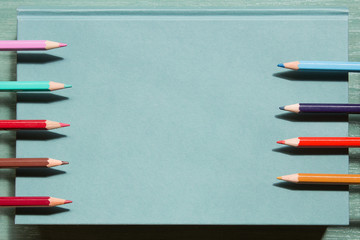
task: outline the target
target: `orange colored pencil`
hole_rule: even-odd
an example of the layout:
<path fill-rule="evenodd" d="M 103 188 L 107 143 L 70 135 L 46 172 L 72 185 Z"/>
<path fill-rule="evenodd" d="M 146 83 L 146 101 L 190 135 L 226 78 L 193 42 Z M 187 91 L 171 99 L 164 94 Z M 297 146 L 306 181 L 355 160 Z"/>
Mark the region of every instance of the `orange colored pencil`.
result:
<path fill-rule="evenodd" d="M 356 174 L 328 174 L 308 173 L 296 173 L 298 174 L 294 174 L 277 177 L 277 179 L 295 183 L 304 184 L 320 184 L 343 185 L 356 184 L 360 184 L 360 175 Z"/>

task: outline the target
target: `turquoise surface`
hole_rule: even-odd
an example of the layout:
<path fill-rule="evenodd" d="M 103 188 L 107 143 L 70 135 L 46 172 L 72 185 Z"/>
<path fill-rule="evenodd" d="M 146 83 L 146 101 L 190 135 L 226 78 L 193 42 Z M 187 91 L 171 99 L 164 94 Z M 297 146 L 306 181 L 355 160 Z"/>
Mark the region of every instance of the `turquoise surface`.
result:
<path fill-rule="evenodd" d="M 34 63 L 18 63 L 18 81 L 47 80 L 72 84 L 72 90 L 34 96 L 27 93 L 18 93 L 17 119 L 46 119 L 71 123 L 71 127 L 50 132 L 18 132 L 17 157 L 43 156 L 69 161 L 70 165 L 57 169 L 45 169 L 39 176 L 32 171 L 17 171 L 16 195 L 46 195 L 74 200 L 73 204 L 50 210 L 19 211 L 16 217 L 17 224 L 272 224 L 339 225 L 348 224 L 348 190 L 343 187 L 318 187 L 293 185 L 278 183 L 277 176 L 299 172 L 348 173 L 348 157 L 345 151 L 301 150 L 278 146 L 276 140 L 300 136 L 347 136 L 347 118 L 312 117 L 304 118 L 282 113 L 277 106 L 295 102 L 347 102 L 347 75 L 302 74 L 277 68 L 276 63 L 298 59 L 324 59 L 338 61 L 347 61 L 347 10 L 339 9 L 275 10 L 80 10 L 56 10 L 27 9 L 18 11 L 18 39 L 48 39 L 67 43 L 68 47 L 44 53 L 33 52 Z M 49 61 L 44 64 L 38 63 L 36 54 L 47 54 Z"/>

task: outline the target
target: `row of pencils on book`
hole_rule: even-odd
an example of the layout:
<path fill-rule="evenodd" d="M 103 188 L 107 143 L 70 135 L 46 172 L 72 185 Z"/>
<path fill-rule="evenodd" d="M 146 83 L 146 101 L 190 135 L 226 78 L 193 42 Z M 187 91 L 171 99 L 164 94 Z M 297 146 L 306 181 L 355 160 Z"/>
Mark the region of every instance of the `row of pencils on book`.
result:
<path fill-rule="evenodd" d="M 360 147 L 360 137 L 298 137 L 296 138 L 277 141 L 277 143 L 299 148 L 347 148 Z M 298 173 L 294 174 L 277 177 L 277 179 L 300 184 L 341 184 L 345 185 L 354 184 L 360 184 L 360 175 L 356 174 L 330 174 L 308 173 Z M 360 114 L 360 104 L 318 103 L 299 103 L 280 107 L 280 109 L 300 114 L 313 113 L 325 113 Z M 296 61 L 292 62 L 278 64 L 279 67 L 295 70 L 326 71 L 335 71 L 360 72 L 360 62 L 340 62 L 318 61 Z"/>
<path fill-rule="evenodd" d="M 7 207 L 50 207 L 70 203 L 73 201 L 46 196 L 17 196 L 15 197 L 0 197 L 0 206 Z M 71 85 L 49 81 L 31 81 L 21 82 L 17 81 L 1 82 L 0 80 L 0 91 L 52 91 L 67 88 L 71 88 Z M 70 124 L 63 123 L 46 120 L 0 120 L 0 130 L 50 130 L 70 126 Z M 67 44 L 44 40 L 10 40 L 8 41 L 0 41 L 0 51 L 48 50 L 67 46 Z M 31 167 L 42 168 L 47 168 L 69 164 L 68 162 L 49 158 L 0 158 L 0 168 L 27 168 Z"/>
<path fill-rule="evenodd" d="M 360 137 L 300 137 L 296 138 L 278 141 L 278 143 L 298 147 L 341 148 L 356 147 L 360 147 Z M 296 183 L 329 184 L 360 184 L 360 175 L 342 174 L 321 174 L 300 173 L 278 177 L 278 179 Z M 360 104 L 346 104 L 301 103 L 280 107 L 280 109 L 298 113 L 360 113 Z M 337 62 L 297 61 L 277 65 L 280 67 L 296 70 L 345 71 L 360 72 L 360 62 Z M 0 130 L 49 130 L 69 126 L 69 124 L 55 122 L 47 120 L 0 120 Z M 0 41 L 0 51 L 37 50 L 47 50 L 66 46 L 66 44 L 43 40 L 12 40 L 8 41 Z M 69 85 L 53 82 L 30 81 L 24 82 L 0 82 L 0 91 L 51 91 L 72 87 Z M 23 206 L 55 206 L 72 202 L 67 200 L 50 197 L 0 197 L 0 206 L 7 206 L 14 207 Z M 47 158 L 4 158 L 0 160 L 0 168 L 37 167 L 51 167 L 68 164 L 68 162 Z"/>

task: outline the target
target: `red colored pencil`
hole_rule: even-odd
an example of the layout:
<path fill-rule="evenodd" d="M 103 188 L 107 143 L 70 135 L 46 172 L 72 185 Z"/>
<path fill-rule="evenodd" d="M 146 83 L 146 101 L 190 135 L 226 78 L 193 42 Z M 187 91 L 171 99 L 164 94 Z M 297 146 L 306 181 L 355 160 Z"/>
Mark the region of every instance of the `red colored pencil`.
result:
<path fill-rule="evenodd" d="M 61 165 L 65 165 L 69 163 L 67 162 L 49 158 L 0 158 L 0 168 L 9 168 L 30 167 L 47 167 L 47 168 Z"/>
<path fill-rule="evenodd" d="M 356 147 L 360 147 L 360 137 L 300 137 L 296 138 L 288 139 L 285 140 L 277 141 L 277 143 L 302 148 L 343 148 Z"/>
<path fill-rule="evenodd" d="M 51 207 L 59 205 L 67 204 L 68 203 L 73 203 L 71 202 L 73 201 L 56 198 L 50 197 L 0 197 L 0 206 L 7 207 Z"/>
<path fill-rule="evenodd" d="M 0 120 L 0 130 L 48 130 L 55 129 L 57 128 L 70 126 L 70 124 L 61 123 L 47 120 Z"/>

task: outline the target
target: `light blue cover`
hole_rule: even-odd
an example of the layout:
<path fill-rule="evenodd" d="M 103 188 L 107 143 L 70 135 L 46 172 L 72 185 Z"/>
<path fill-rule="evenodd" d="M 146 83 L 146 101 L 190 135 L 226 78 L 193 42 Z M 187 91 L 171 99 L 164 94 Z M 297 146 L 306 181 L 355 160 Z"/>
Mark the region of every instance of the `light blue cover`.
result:
<path fill-rule="evenodd" d="M 348 224 L 348 190 L 342 187 L 319 187 L 279 184 L 277 176 L 300 172 L 309 173 L 348 173 L 348 157 L 345 151 L 295 149 L 278 145 L 275 141 L 300 136 L 347 136 L 347 118 L 303 117 L 280 111 L 279 106 L 300 102 L 347 102 L 347 82 L 343 75 L 303 74 L 278 68 L 276 63 L 302 59 L 347 60 L 347 9 L 314 9 L 182 10 L 20 9 L 18 13 L 18 39 L 45 39 L 67 43 L 68 47 L 44 52 L 18 53 L 18 81 L 50 81 L 71 83 L 74 88 L 41 95 L 18 94 L 17 119 L 46 119 L 69 123 L 71 127 L 47 132 L 18 133 L 17 157 L 50 157 L 71 162 L 68 166 L 34 171 L 17 170 L 16 195 L 46 195 L 73 200 L 72 204 L 48 210 L 17 211 L 16 224 L 272 224 L 337 225 Z"/>

